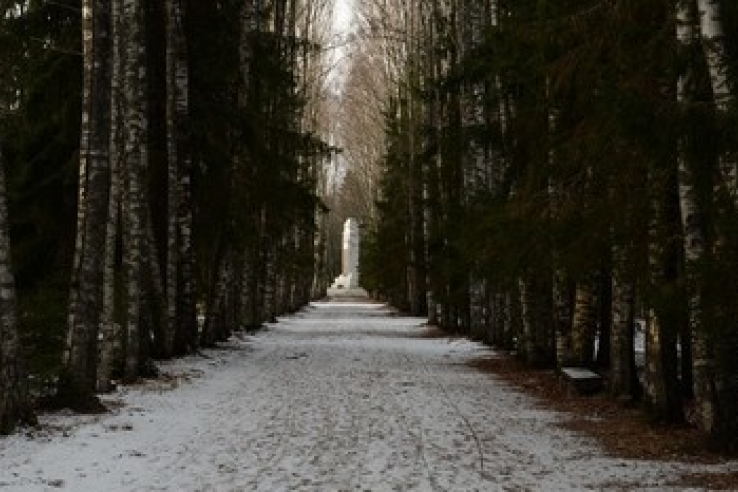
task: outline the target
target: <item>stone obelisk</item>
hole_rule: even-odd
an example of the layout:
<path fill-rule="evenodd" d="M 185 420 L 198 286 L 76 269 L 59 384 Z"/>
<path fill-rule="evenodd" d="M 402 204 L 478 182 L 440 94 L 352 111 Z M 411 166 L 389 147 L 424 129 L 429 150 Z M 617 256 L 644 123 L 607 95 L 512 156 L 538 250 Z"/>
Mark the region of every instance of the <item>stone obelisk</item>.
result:
<path fill-rule="evenodd" d="M 335 280 L 329 290 L 335 293 L 340 290 L 343 291 L 353 291 L 360 290 L 359 279 L 359 225 L 357 219 L 353 218 L 348 218 L 344 223 L 342 239 L 342 272 Z"/>
<path fill-rule="evenodd" d="M 346 277 L 347 281 L 346 288 L 352 289 L 359 287 L 359 273 L 358 269 L 359 263 L 359 231 L 357 219 L 349 218 L 344 222 L 343 237 L 342 264 L 342 275 Z"/>

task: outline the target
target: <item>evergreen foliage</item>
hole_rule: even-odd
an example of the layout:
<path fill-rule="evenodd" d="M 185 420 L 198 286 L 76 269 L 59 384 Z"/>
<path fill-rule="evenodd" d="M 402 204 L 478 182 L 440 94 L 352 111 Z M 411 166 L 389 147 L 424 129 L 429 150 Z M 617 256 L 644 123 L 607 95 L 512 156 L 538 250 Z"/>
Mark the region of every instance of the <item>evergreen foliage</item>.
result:
<path fill-rule="evenodd" d="M 365 288 L 404 310 L 512 351 L 529 364 L 541 367 L 587 366 L 608 374 L 613 396 L 641 401 L 654 421 L 699 425 L 711 446 L 735 453 L 738 440 L 738 309 L 733 286 L 738 282 L 738 170 L 738 6 L 729 0 L 712 4 L 723 35 L 715 37 L 699 21 L 697 0 L 552 1 L 438 0 L 408 3 L 396 27 L 387 18 L 376 19 L 371 34 L 384 30 L 390 79 L 383 110 L 385 136 L 373 209 L 366 215 L 361 264 Z M 84 340 L 107 350 L 103 357 L 86 347 L 86 382 L 99 376 L 132 379 L 150 374 L 150 357 L 185 353 L 227 338 L 235 328 L 254 329 L 320 294 L 326 269 L 321 194 L 323 165 L 337 154 L 313 123 L 312 105 L 317 104 L 307 81 L 323 53 L 300 1 L 226 0 L 214 3 L 193 0 L 135 4 L 125 30 L 116 31 L 116 10 L 97 18 L 93 38 L 119 40 L 125 63 L 113 66 L 93 125 L 105 155 L 102 187 L 78 190 L 78 167 L 87 158 L 80 142 L 86 69 L 96 70 L 82 46 L 81 0 L 3 1 L 0 6 L 0 140 L 7 177 L 10 236 L 24 352 L 39 395 L 59 388 L 65 333 L 80 328 L 66 321 L 67 306 L 79 301 L 80 290 L 94 290 L 87 310 L 107 312 L 111 317 L 86 329 Z M 105 248 L 91 277 L 106 279 L 99 285 L 68 285 L 81 248 L 74 231 L 78 214 L 84 220 L 91 190 L 110 201 L 106 224 L 95 222 L 92 229 L 109 227 Z M 634 338 L 645 339 L 645 359 L 637 377 Z M 118 178 L 124 191 L 117 198 L 111 192 Z"/>
<path fill-rule="evenodd" d="M 735 406 L 736 351 L 735 293 L 716 286 L 732 285 L 736 279 L 734 169 L 720 169 L 735 160 L 736 28 L 735 2 L 719 2 L 724 39 L 679 44 L 677 17 L 687 5 L 696 12 L 697 2 L 664 0 L 599 2 L 449 0 L 416 6 L 413 16 L 421 17 L 419 39 L 400 37 L 399 92 L 420 66 L 421 91 L 409 93 L 417 121 L 389 127 L 379 193 L 388 198 L 378 203 L 362 277 L 372 279 L 373 289 L 404 308 L 412 294 L 407 260 L 413 252 L 406 238 L 413 211 L 399 206 L 397 195 L 417 186 L 424 190 L 425 265 L 429 278 L 430 319 L 448 330 L 467 332 L 504 348 L 512 348 L 529 364 L 549 366 L 584 365 L 603 372 L 619 371 L 613 394 L 643 400 L 651 419 L 680 423 L 694 397 L 700 417 L 690 422 L 702 427 L 711 444 L 735 452 Z M 721 63 L 731 95 L 727 109 L 714 104 L 709 63 Z M 632 378 L 636 335 L 646 339 L 646 353 L 640 381 Z M 408 150 L 397 145 L 414 125 L 423 125 L 423 136 Z M 706 252 L 695 259 L 692 227 L 704 232 Z M 424 172 L 413 176 L 407 171 L 417 157 Z M 723 42 L 724 57 L 708 57 Z M 683 201 L 693 195 L 696 214 Z M 676 93 L 678 87 L 687 87 L 688 99 Z M 720 388 L 711 394 L 707 389 L 711 383 Z M 678 166 L 687 162 L 688 175 Z"/>
<path fill-rule="evenodd" d="M 111 139 L 110 180 L 119 175 L 125 188 L 121 202 L 112 202 L 109 211 L 121 210 L 121 218 L 113 221 L 111 241 L 112 319 L 91 337 L 105 341 L 105 373 L 116 379 L 151 375 L 150 357 L 169 355 L 164 287 L 171 255 L 176 255 L 176 289 L 187 285 L 187 250 L 172 250 L 192 228 L 195 299 L 199 324 L 193 332 L 173 335 L 176 354 L 226 339 L 234 329 L 255 329 L 280 314 L 299 308 L 320 292 L 313 292 L 316 220 L 323 206 L 316 189 L 325 163 L 335 152 L 305 118 L 311 82 L 308 63 L 320 62 L 323 52 L 313 36 L 320 28 L 321 18 L 304 18 L 303 2 L 289 1 L 230 0 L 215 3 L 180 1 L 173 11 L 166 3 L 147 2 L 142 22 L 142 48 L 123 30 L 115 30 L 117 7 L 94 27 L 106 29 L 122 50 L 144 57 L 138 76 L 146 74 L 142 134 L 147 142 L 134 168 L 112 169 L 119 158 L 126 140 Z M 0 24 L 0 123 L 4 161 L 8 174 L 9 213 L 23 346 L 38 397 L 65 393 L 64 380 L 58 385 L 65 338 L 70 277 L 75 249 L 83 67 L 80 0 L 3 2 Z M 167 170 L 170 136 L 168 98 L 175 98 L 168 83 L 171 31 L 184 35 L 178 49 L 185 55 L 187 86 L 179 129 L 185 161 L 193 167 L 180 169 L 173 184 Z M 111 92 L 114 113 L 130 108 L 135 81 L 114 68 L 109 82 L 120 88 L 123 99 Z M 135 207 L 131 177 L 139 171 L 145 180 L 145 190 L 138 191 L 144 208 L 136 212 L 140 237 L 131 235 L 131 207 Z M 109 119 L 119 125 L 122 136 L 133 121 Z M 73 400 L 52 398 L 48 401 L 78 408 Z M 141 257 L 126 256 L 136 240 Z M 177 239 L 172 242 L 171 215 L 175 214 Z M 131 260 L 142 276 L 132 280 Z M 188 315 L 177 299 L 176 316 Z M 90 353 L 92 373 L 100 360 Z M 181 23 L 182 29 L 169 30 L 171 22 Z M 167 194 L 170 186 L 179 186 L 176 195 Z M 191 193 L 181 183 L 193 183 Z M 108 303 L 101 291 L 97 298 Z"/>
<path fill-rule="evenodd" d="M 19 323 L 30 370 L 42 379 L 50 377 L 60 366 L 68 275 L 71 266 L 76 200 L 75 170 L 79 139 L 81 61 L 79 37 L 79 1 L 51 3 L 30 1 L 24 6 L 14 2 L 17 16 L 9 16 L 0 21 L 2 41 L 2 81 L 3 97 L 0 111 L 8 188 L 11 243 L 19 306 Z"/>

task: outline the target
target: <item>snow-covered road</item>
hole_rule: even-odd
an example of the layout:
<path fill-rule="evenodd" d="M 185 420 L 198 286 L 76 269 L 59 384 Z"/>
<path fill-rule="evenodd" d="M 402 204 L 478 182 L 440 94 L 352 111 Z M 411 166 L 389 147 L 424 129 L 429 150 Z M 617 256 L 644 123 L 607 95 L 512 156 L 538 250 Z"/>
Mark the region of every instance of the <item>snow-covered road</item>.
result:
<path fill-rule="evenodd" d="M 533 401 L 486 374 L 479 373 L 466 364 L 476 357 L 494 357 L 494 353 L 479 344 L 458 339 L 430 338 L 422 319 L 394 316 L 383 304 L 345 303 L 317 303 L 256 335 L 238 339 L 205 355 L 163 364 L 161 369 L 172 377 L 105 397 L 115 408 L 111 414 L 94 417 L 44 415 L 45 429 L 0 440 L 0 491 L 62 490 L 81 491 L 436 491 L 674 490 L 673 482 L 681 473 L 722 469 L 718 467 L 629 461 L 605 457 L 593 444 L 556 426 L 557 415 L 536 407 Z"/>

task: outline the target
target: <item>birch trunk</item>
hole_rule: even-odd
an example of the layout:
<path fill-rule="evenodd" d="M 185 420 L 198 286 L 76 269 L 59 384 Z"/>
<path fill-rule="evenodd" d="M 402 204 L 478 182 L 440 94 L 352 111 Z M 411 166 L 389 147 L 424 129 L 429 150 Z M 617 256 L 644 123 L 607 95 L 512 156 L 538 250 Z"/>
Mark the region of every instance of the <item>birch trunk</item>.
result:
<path fill-rule="evenodd" d="M 646 320 L 646 354 L 645 375 L 646 402 L 652 418 L 658 421 L 683 422 L 683 406 L 679 389 L 678 376 L 677 339 L 679 323 L 677 289 L 678 255 L 674 252 L 675 247 L 671 238 L 678 237 L 679 233 L 677 225 L 680 219 L 674 212 L 678 207 L 673 204 L 676 200 L 677 177 L 667 167 L 665 173 L 653 169 L 649 174 L 648 181 L 651 194 L 651 212 L 648 256 L 650 289 L 650 300 Z"/>
<path fill-rule="evenodd" d="M 697 198 L 699 191 L 695 174 L 683 151 L 679 155 L 679 183 L 680 207 L 684 245 L 690 332 L 692 337 L 693 386 L 698 423 L 702 431 L 710 437 L 717 429 L 717 397 L 715 389 L 715 370 L 714 349 L 705 321 L 706 315 L 703 278 L 700 274 L 701 266 L 705 261 L 707 251 L 702 209 Z M 682 4 L 678 9 L 677 38 L 682 49 L 690 49 L 696 38 L 695 15 L 692 4 Z M 682 75 L 678 83 L 677 97 L 681 103 L 688 103 L 691 99 L 689 92 L 691 72 Z"/>
<path fill-rule="evenodd" d="M 408 214 L 410 223 L 408 232 L 409 262 L 408 280 L 409 290 L 408 294 L 412 314 L 418 316 L 427 316 L 427 298 L 425 244 L 426 240 L 424 219 L 425 215 L 423 199 L 424 187 L 423 171 L 422 164 L 419 157 L 418 128 L 421 117 L 417 97 L 409 88 L 406 93 L 407 101 L 406 109 L 407 113 L 407 141 L 409 161 L 408 166 Z M 405 41 L 410 54 L 408 59 L 410 84 L 417 88 L 420 84 L 420 70 L 417 45 L 419 37 L 419 21 L 418 4 L 416 0 L 408 0 L 406 14 L 406 27 L 407 37 Z"/>
<path fill-rule="evenodd" d="M 692 338 L 693 376 L 694 393 L 700 428 L 709 435 L 715 428 L 716 411 L 715 406 L 717 400 L 714 384 L 715 372 L 712 342 L 704 322 L 704 303 L 702 281 L 699 272 L 699 266 L 705 259 L 705 241 L 697 201 L 693 173 L 682 159 L 680 166 L 680 198 L 686 258 L 689 318 L 690 330 Z"/>
<path fill-rule="evenodd" d="M 110 88 L 109 37 L 109 4 L 103 0 L 85 0 L 82 5 L 83 81 L 77 232 L 71 282 L 68 318 L 68 329 L 63 360 L 63 367 L 59 381 L 58 396 L 62 404 L 81 409 L 88 407 L 92 410 L 99 409 L 99 403 L 94 396 L 96 385 L 97 353 L 97 339 L 102 307 L 103 262 L 108 208 L 109 164 L 109 92 Z"/>
<path fill-rule="evenodd" d="M 722 14 L 719 0 L 697 0 L 697 13 L 699 20 L 700 38 L 702 42 L 710 77 L 710 81 L 716 108 L 720 114 L 726 112 L 735 100 L 728 78 L 728 65 L 726 57 L 726 45 Z M 732 199 L 733 206 L 738 208 L 738 157 L 735 153 L 727 152 L 721 148 L 719 163 L 722 176 L 718 184 L 725 189 Z"/>
<path fill-rule="evenodd" d="M 729 306 L 717 306 L 714 297 L 705 294 L 708 285 L 712 285 L 716 272 L 707 277 L 703 267 L 723 255 L 731 257 L 735 254 L 731 243 L 732 225 L 726 227 L 716 219 L 715 243 L 708 245 L 705 239 L 708 235 L 703 228 L 698 237 L 694 231 L 685 234 L 685 241 L 695 242 L 684 247 L 687 261 L 690 266 L 689 275 L 692 340 L 693 384 L 700 425 L 712 446 L 734 453 L 738 447 L 738 401 L 735 396 L 738 385 L 738 370 L 735 363 L 736 338 L 735 333 L 735 317 Z M 735 101 L 728 77 L 725 36 L 720 3 L 716 0 L 697 0 L 697 15 L 699 23 L 699 35 L 694 34 L 697 30 L 693 12 L 683 5 L 679 12 L 680 20 L 678 36 L 682 46 L 688 46 L 698 38 L 702 41 L 708 67 L 715 105 L 719 115 L 724 114 Z M 726 148 L 725 142 L 720 142 L 718 165 L 719 172 L 713 178 L 714 208 L 725 214 L 720 205 L 726 201 L 719 199 L 727 193 L 731 199 L 727 208 L 728 221 L 734 221 L 735 210 L 738 206 L 738 156 Z M 697 199 L 696 180 L 687 174 L 684 178 L 682 209 L 685 227 L 694 230 L 696 226 L 704 226 L 698 220 L 706 211 L 701 209 Z M 689 101 L 689 72 L 679 85 L 681 101 Z M 695 165 L 682 158 L 685 170 Z M 734 302 L 733 297 L 727 298 L 723 302 Z"/>
<path fill-rule="evenodd" d="M 105 241 L 103 283 L 103 299 L 99 339 L 99 365 L 97 375 L 97 392 L 107 392 L 112 390 L 111 377 L 123 343 L 120 324 L 115 318 L 116 284 L 116 257 L 120 226 L 121 188 L 121 152 L 123 123 L 121 111 L 122 99 L 120 79 L 122 62 L 120 37 L 121 33 L 120 19 L 121 13 L 121 0 L 111 0 L 111 35 L 112 41 L 111 102 L 110 159 L 110 187 Z"/>
<path fill-rule="evenodd" d="M 189 136 L 189 75 L 183 25 L 184 18 L 182 0 L 167 0 L 166 56 L 167 116 L 168 188 L 168 227 L 166 291 L 167 303 L 167 325 L 165 345 L 166 355 L 181 355 L 195 349 L 197 338 L 196 312 L 194 295 L 193 256 L 192 246 L 191 159 Z"/>
<path fill-rule="evenodd" d="M 733 98 L 728 81 L 725 39 L 721 9 L 719 0 L 697 0 L 697 4 L 700 29 L 700 35 L 706 55 L 713 94 L 719 110 L 726 110 Z"/>
<path fill-rule="evenodd" d="M 146 160 L 146 140 L 147 124 L 145 90 L 144 13 L 142 0 L 123 0 L 122 19 L 127 27 L 125 47 L 126 53 L 123 72 L 126 128 L 125 133 L 125 178 L 126 182 L 124 232 L 124 261 L 127 273 L 126 286 L 126 336 L 124 378 L 129 382 L 137 379 L 141 365 L 141 334 L 143 314 L 142 301 L 144 286 L 144 267 L 146 251 L 146 225 L 147 215 L 145 182 Z"/>

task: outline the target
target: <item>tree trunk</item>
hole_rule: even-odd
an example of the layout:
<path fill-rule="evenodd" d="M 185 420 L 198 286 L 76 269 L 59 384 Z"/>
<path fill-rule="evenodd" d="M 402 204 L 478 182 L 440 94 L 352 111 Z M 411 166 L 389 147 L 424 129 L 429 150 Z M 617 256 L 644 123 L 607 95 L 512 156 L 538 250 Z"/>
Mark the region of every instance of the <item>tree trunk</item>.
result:
<path fill-rule="evenodd" d="M 573 290 L 571 285 L 562 269 L 558 268 L 554 271 L 553 289 L 554 311 L 553 316 L 556 341 L 556 349 L 557 365 L 560 368 L 572 365 L 573 361 L 572 332 Z"/>
<path fill-rule="evenodd" d="M 681 308 L 677 307 L 682 299 L 679 295 L 678 276 L 680 256 L 672 238 L 679 237 L 679 225 L 677 187 L 677 175 L 665 166 L 663 171 L 657 169 L 651 171 L 648 182 L 651 195 L 651 217 L 648 258 L 651 289 L 646 322 L 646 353 L 645 380 L 647 402 L 652 418 L 659 421 L 680 422 L 684 420 L 683 406 L 678 378 L 677 340 L 680 322 L 679 315 Z"/>
<path fill-rule="evenodd" d="M 111 0 L 111 35 L 112 41 L 111 104 L 110 159 L 110 186 L 104 257 L 103 300 L 99 339 L 99 365 L 97 375 L 97 392 L 107 392 L 113 390 L 111 380 L 114 367 L 120 358 L 120 351 L 123 345 L 121 327 L 115 316 L 117 273 L 116 262 L 121 216 L 120 212 L 122 195 L 121 184 L 122 135 L 123 125 L 121 110 L 122 97 L 120 80 L 121 72 L 121 27 L 120 23 L 121 9 L 121 0 Z"/>
<path fill-rule="evenodd" d="M 189 74 L 183 24 L 184 19 L 182 0 L 167 0 L 166 10 L 167 14 L 166 45 L 168 188 L 168 224 L 167 261 L 167 326 L 166 355 L 181 355 L 196 349 L 197 334 L 192 242 L 191 164 L 189 126 Z"/>
<path fill-rule="evenodd" d="M 735 99 L 728 80 L 729 69 L 727 59 L 726 44 L 720 0 L 697 0 L 697 15 L 699 20 L 700 36 L 708 67 L 713 95 L 716 108 L 720 114 L 725 113 L 733 103 Z M 719 165 L 722 176 L 718 184 L 730 195 L 734 207 L 738 207 L 738 161 L 736 153 L 727 152 L 724 150 L 725 142 L 720 142 L 721 150 L 719 158 Z"/>
<path fill-rule="evenodd" d="M 610 345 L 611 341 L 612 315 L 612 270 L 611 259 L 607 258 L 604 262 L 604 266 L 598 274 L 597 283 L 597 291 L 596 296 L 598 300 L 597 305 L 597 347 L 595 359 L 595 364 L 597 368 L 604 370 L 609 370 L 611 363 L 610 357 L 611 353 Z"/>
<path fill-rule="evenodd" d="M 613 256 L 612 320 L 611 331 L 611 349 L 610 391 L 611 395 L 620 399 L 636 400 L 640 398 L 640 384 L 637 373 L 634 342 L 635 334 L 635 282 L 630 263 L 630 257 L 629 248 L 624 246 L 615 246 Z"/>
<path fill-rule="evenodd" d="M 94 396 L 96 388 L 97 340 L 102 308 L 103 264 L 108 207 L 109 179 L 109 121 L 110 61 L 109 4 L 103 0 L 84 0 L 82 8 L 83 71 L 82 120 L 80 150 L 79 194 L 76 243 L 70 291 L 67 336 L 58 390 L 60 404 L 79 409 L 99 410 L 100 404 Z"/>
<path fill-rule="evenodd" d="M 592 278 L 586 278 L 578 282 L 576 286 L 574 300 L 574 309 L 572 319 L 572 362 L 579 366 L 590 367 L 594 366 L 594 346 L 596 331 L 596 295 L 594 282 Z"/>
<path fill-rule="evenodd" d="M 710 441 L 718 441 L 722 438 L 721 419 L 719 411 L 719 399 L 716 382 L 716 366 L 714 340 L 707 322 L 710 316 L 705 290 L 704 266 L 708 259 L 708 251 L 705 226 L 705 215 L 698 198 L 700 194 L 695 163 L 689 162 L 684 151 L 684 141 L 679 157 L 679 194 L 684 246 L 687 291 L 692 353 L 692 369 L 693 387 L 698 425 Z M 678 8 L 677 38 L 682 49 L 689 50 L 696 41 L 696 13 L 693 5 L 687 4 Z M 693 75 L 693 68 L 682 75 L 678 83 L 678 100 L 684 104 L 691 101 L 690 86 Z M 701 7 L 717 6 L 712 2 L 701 2 Z M 714 88 L 716 73 L 712 73 Z M 714 60 L 711 69 L 715 69 Z"/>
<path fill-rule="evenodd" d="M 147 235 L 146 223 L 148 216 L 146 197 L 145 179 L 147 154 L 146 150 L 147 117 L 145 91 L 144 12 L 142 0 L 123 0 L 122 19 L 127 27 L 123 76 L 125 85 L 123 91 L 125 103 L 126 127 L 125 154 L 126 158 L 125 169 L 124 246 L 124 263 L 126 267 L 126 337 L 124 375 L 125 380 L 132 381 L 137 379 L 142 365 L 140 341 L 144 311 L 143 306 L 144 274 Z"/>
<path fill-rule="evenodd" d="M 719 304 L 709 311 L 710 333 L 695 333 L 693 343 L 695 364 L 694 379 L 696 396 L 702 401 L 703 419 L 712 445 L 725 451 L 734 452 L 738 449 L 738 399 L 735 395 L 738 390 L 738 365 L 735 354 L 738 349 L 738 336 L 736 332 L 736 315 L 732 307 L 720 306 L 719 303 L 735 303 L 734 295 L 718 301 L 711 297 L 711 303 Z M 697 0 L 700 35 L 705 53 L 715 105 L 719 116 L 725 115 L 735 103 L 735 85 L 731 88 L 728 45 L 725 38 L 724 19 L 720 0 Z M 734 258 L 736 241 L 733 222 L 738 204 L 738 153 L 728 147 L 731 143 L 719 140 L 718 175 L 715 179 L 714 196 L 719 197 L 727 194 L 730 199 L 726 211 L 728 226 L 719 225 L 714 256 Z M 697 395 L 697 387 L 702 388 L 700 392 L 703 396 L 711 394 L 714 400 L 711 405 Z M 727 276 L 723 283 L 734 283 L 736 278 Z M 712 424 L 708 426 L 709 414 L 712 414 Z M 715 289 L 722 290 L 723 286 L 719 284 Z M 727 272 L 717 272 L 718 277 Z M 703 367 L 698 374 L 697 366 Z M 725 201 L 716 199 L 716 204 Z"/>
<path fill-rule="evenodd" d="M 264 321 L 270 323 L 277 323 L 277 274 L 276 255 L 277 257 L 276 247 L 273 243 L 265 247 L 263 256 L 264 272 L 264 278 L 262 279 L 264 287 Z M 265 240 L 265 243 L 270 243 L 270 240 Z"/>
<path fill-rule="evenodd" d="M 545 367 L 554 362 L 552 326 L 552 304 L 551 293 L 548 289 L 551 283 L 538 278 L 530 277 L 519 282 L 520 288 L 522 312 L 523 334 L 522 340 L 518 337 L 519 352 L 525 361 L 535 367 Z"/>

